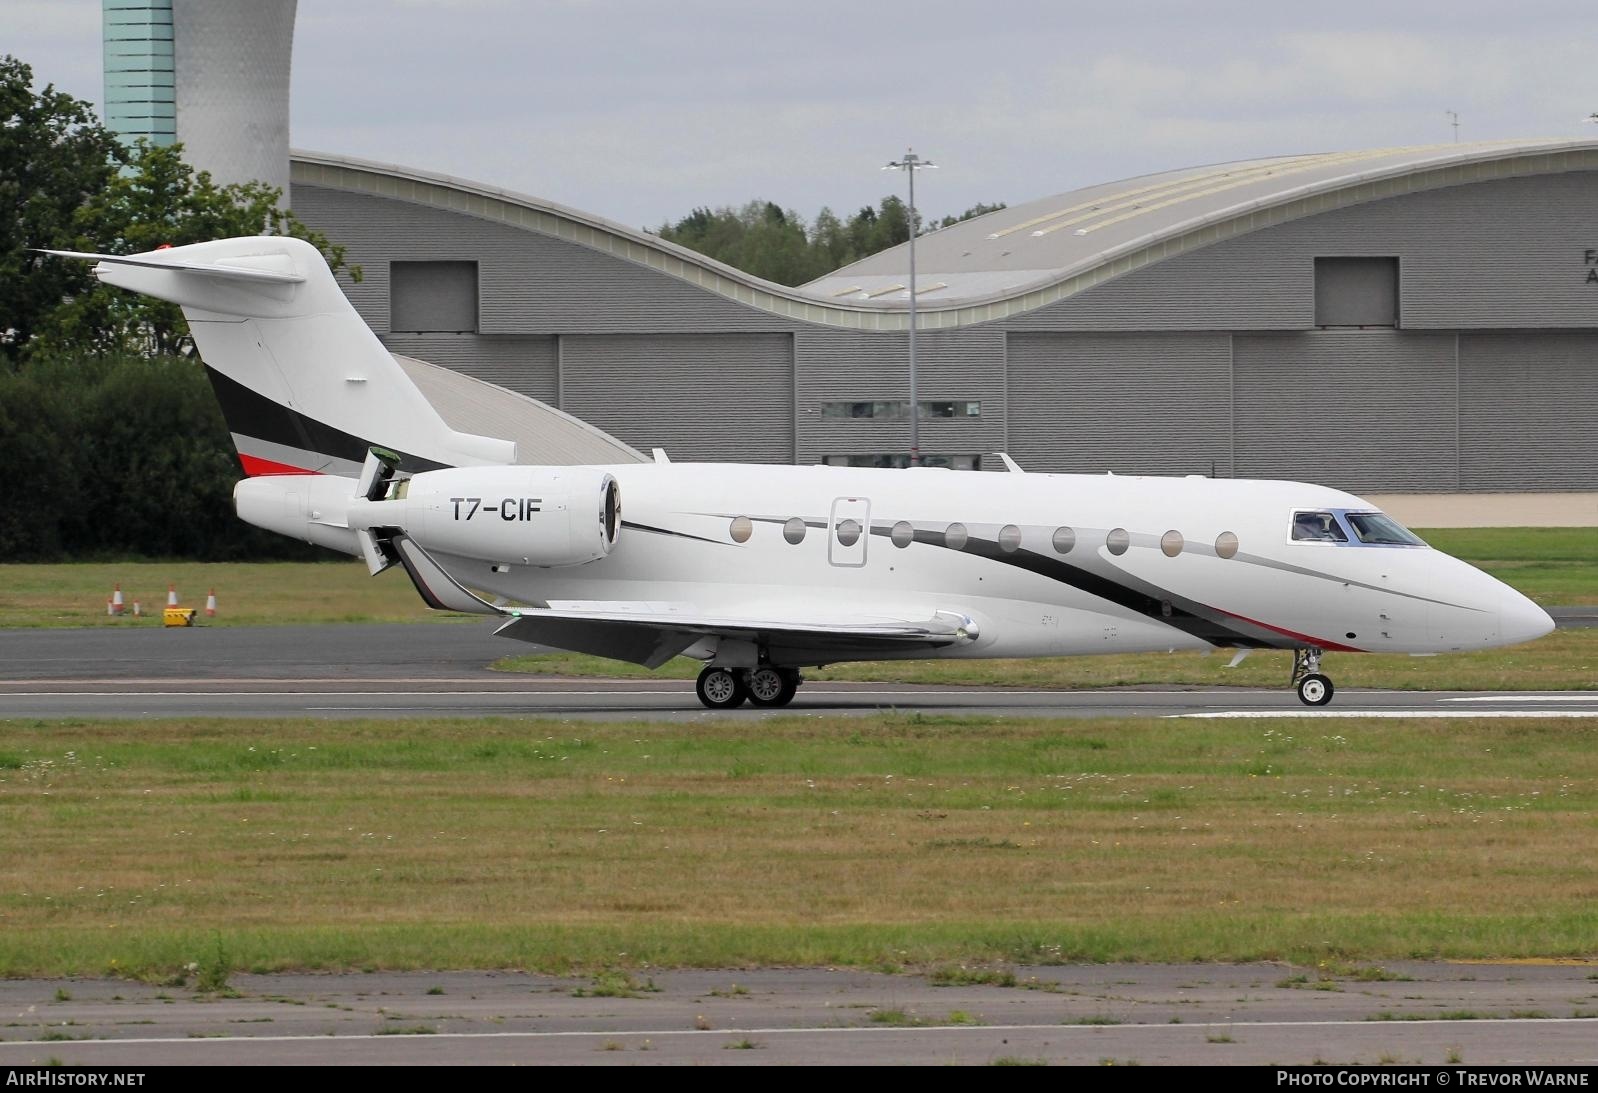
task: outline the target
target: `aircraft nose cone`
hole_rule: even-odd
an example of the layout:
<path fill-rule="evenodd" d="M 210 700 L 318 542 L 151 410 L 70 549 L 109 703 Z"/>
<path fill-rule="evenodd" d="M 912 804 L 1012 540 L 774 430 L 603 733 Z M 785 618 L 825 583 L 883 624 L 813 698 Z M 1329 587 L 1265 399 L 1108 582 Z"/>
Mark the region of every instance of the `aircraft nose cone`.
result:
<path fill-rule="evenodd" d="M 1533 640 L 1551 632 L 1555 626 L 1553 619 L 1539 606 L 1520 593 L 1506 586 L 1502 590 L 1500 598 L 1500 631 L 1502 644 L 1516 644 Z"/>

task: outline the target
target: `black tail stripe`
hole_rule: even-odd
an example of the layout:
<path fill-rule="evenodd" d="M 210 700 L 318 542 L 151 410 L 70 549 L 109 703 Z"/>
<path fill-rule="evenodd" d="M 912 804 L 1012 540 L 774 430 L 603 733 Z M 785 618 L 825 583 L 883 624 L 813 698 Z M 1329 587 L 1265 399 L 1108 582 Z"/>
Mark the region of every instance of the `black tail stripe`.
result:
<path fill-rule="evenodd" d="M 330 426 L 271 399 L 208 366 L 206 371 L 230 432 L 359 464 L 365 460 L 369 448 L 382 442 L 377 439 L 366 440 Z M 449 465 L 401 453 L 398 469 L 410 473 L 441 469 Z"/>

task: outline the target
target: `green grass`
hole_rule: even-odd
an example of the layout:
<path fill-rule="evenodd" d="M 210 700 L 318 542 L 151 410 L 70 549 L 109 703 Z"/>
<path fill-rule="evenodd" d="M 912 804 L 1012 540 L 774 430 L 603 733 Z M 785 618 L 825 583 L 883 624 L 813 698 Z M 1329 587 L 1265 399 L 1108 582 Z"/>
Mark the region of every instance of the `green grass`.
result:
<path fill-rule="evenodd" d="M 203 610 L 208 592 L 214 588 L 220 605 L 216 618 L 198 620 L 208 626 L 314 623 L 415 621 L 462 618 L 428 610 L 402 572 L 392 571 L 372 578 L 362 562 L 352 560 L 305 563 L 257 563 L 133 562 L 35 565 L 0 564 L 0 627 L 110 626 L 159 627 L 169 584 L 175 584 L 182 605 Z M 143 619 L 107 617 L 106 602 L 120 582 L 129 613 L 134 599 L 140 600 L 146 615 Z"/>
<path fill-rule="evenodd" d="M 831 965 L 945 968 L 948 981 L 988 979 L 985 969 L 1070 961 L 1282 960 L 1313 968 L 1428 957 L 1487 959 L 1593 957 L 1598 928 L 1589 868 L 1598 804 L 1598 724 L 1557 720 L 1267 722 L 1078 721 L 872 716 L 669 725 L 500 720 L 41 722 L 0 725 L 0 744 L 18 763 L 0 771 L 0 826 L 18 836 L 0 859 L 0 975 L 124 974 L 164 982 L 188 968 L 525 968 L 590 974 L 596 992 L 648 991 L 650 970 L 666 966 Z"/>
<path fill-rule="evenodd" d="M 1432 546 L 1467 561 L 1509 584 L 1543 606 L 1598 604 L 1598 528 L 1490 528 L 1486 529 L 1432 529 L 1419 532 Z"/>

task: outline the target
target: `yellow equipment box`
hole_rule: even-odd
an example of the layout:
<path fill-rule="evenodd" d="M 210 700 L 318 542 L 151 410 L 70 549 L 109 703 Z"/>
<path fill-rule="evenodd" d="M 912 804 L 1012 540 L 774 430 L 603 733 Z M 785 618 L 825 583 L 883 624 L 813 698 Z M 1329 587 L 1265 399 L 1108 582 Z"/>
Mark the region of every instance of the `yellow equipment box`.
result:
<path fill-rule="evenodd" d="M 163 621 L 165 627 L 180 627 L 193 626 L 196 613 L 195 608 L 165 607 L 163 614 Z"/>

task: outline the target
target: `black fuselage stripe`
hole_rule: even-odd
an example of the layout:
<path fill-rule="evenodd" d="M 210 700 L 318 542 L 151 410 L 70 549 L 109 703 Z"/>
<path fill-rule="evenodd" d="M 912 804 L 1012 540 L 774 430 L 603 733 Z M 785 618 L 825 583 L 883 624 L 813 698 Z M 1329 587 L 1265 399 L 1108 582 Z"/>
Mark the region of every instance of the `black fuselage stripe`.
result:
<path fill-rule="evenodd" d="M 230 432 L 275 444 L 359 464 L 364 463 L 369 448 L 383 443 L 378 439 L 365 440 L 321 422 L 252 389 L 207 365 L 206 371 Z M 400 459 L 398 470 L 409 473 L 441 469 L 449 465 L 398 452 Z"/>
<path fill-rule="evenodd" d="M 643 532 L 681 538 L 718 545 L 733 545 L 731 544 L 683 532 L 646 525 L 623 519 L 621 526 Z"/>
<path fill-rule="evenodd" d="M 1006 552 L 995 542 L 970 536 L 959 552 L 973 555 L 1030 572 L 1123 607 L 1137 614 L 1148 617 L 1216 646 L 1260 648 L 1274 648 L 1277 643 L 1245 632 L 1223 622 L 1198 615 L 1166 599 L 1151 595 L 1065 562 L 1024 550 Z M 916 529 L 913 542 L 951 550 L 944 532 Z M 874 535 L 889 536 L 892 528 L 876 526 L 871 529 Z"/>

